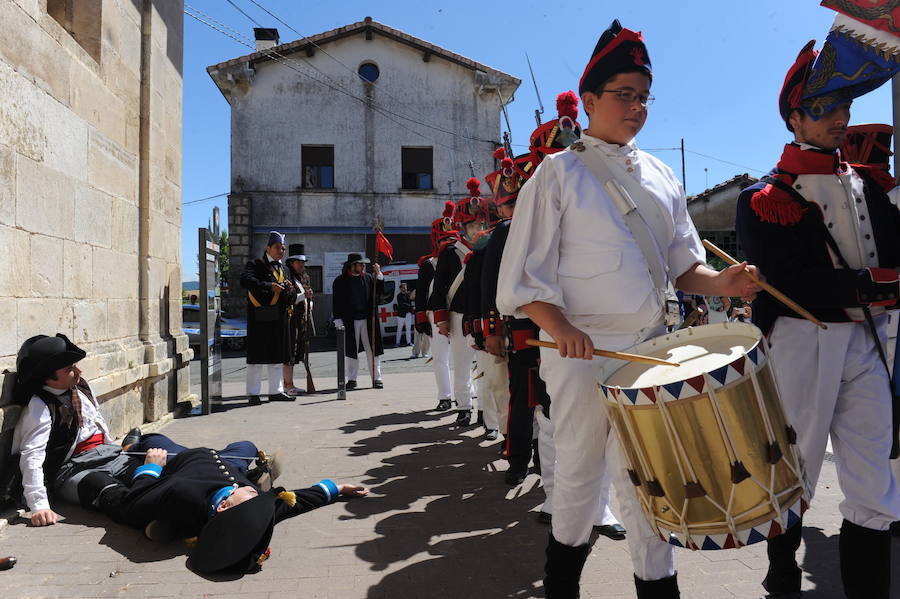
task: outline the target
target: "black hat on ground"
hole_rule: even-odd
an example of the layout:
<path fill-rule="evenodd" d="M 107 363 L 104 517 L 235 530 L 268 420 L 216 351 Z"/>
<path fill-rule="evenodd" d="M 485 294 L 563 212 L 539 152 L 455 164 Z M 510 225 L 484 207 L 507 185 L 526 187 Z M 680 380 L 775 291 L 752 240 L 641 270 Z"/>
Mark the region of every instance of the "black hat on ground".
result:
<path fill-rule="evenodd" d="M 288 257 L 286 258 L 286 262 L 290 260 L 298 260 L 306 262 L 307 258 L 305 255 L 305 248 L 304 244 L 300 243 L 296 243 L 294 244 L 290 244 L 288 250 Z"/>
<path fill-rule="evenodd" d="M 65 335 L 60 333 L 53 337 L 42 335 L 33 336 L 24 342 L 18 353 L 16 364 L 16 381 L 14 394 L 17 400 L 26 400 L 31 393 L 38 388 L 57 370 L 78 362 L 86 356 L 86 352 L 70 341 Z"/>
<path fill-rule="evenodd" d="M 357 263 L 369 264 L 370 260 L 364 257 L 359 253 L 349 253 L 347 259 L 347 264 L 350 265 Z"/>
<path fill-rule="evenodd" d="M 274 528 L 278 493 L 284 491 L 282 487 L 277 487 L 217 514 L 203 527 L 196 544 L 190 554 L 189 559 L 191 568 L 197 572 L 207 574 L 229 570 L 245 572 L 262 563 L 268 556 L 268 547 Z"/>
<path fill-rule="evenodd" d="M 579 83 L 579 96 L 588 91 L 596 91 L 600 84 L 617 74 L 623 72 L 642 71 L 652 77 L 651 63 L 640 32 L 636 32 L 623 28 L 618 20 L 614 20 L 610 26 L 601 36 Z"/>

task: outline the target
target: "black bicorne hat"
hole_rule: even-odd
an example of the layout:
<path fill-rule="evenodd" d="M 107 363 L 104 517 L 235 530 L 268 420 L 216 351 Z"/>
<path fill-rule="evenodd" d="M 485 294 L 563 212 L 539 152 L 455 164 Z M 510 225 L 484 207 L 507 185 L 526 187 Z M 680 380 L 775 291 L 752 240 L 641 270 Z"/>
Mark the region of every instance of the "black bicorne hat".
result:
<path fill-rule="evenodd" d="M 18 352 L 16 364 L 16 371 L 15 399 L 20 402 L 24 400 L 39 387 L 57 370 L 78 362 L 86 356 L 86 352 L 70 341 L 65 335 L 60 333 L 53 337 L 42 335 L 33 336 L 25 341 Z"/>
<path fill-rule="evenodd" d="M 579 96 L 588 91 L 595 91 L 600 84 L 618 73 L 640 70 L 645 71 L 649 77 L 652 73 L 650 60 L 640 32 L 636 32 L 623 28 L 618 20 L 614 20 L 610 26 L 601 36 L 579 83 Z"/>
<path fill-rule="evenodd" d="M 198 573 L 208 574 L 216 572 L 229 571 L 245 572 L 262 563 L 268 556 L 268 547 L 274 530 L 277 498 L 278 493 L 285 489 L 278 487 L 254 497 L 224 511 L 218 513 L 203 527 L 196 544 L 189 555 L 190 567 Z"/>

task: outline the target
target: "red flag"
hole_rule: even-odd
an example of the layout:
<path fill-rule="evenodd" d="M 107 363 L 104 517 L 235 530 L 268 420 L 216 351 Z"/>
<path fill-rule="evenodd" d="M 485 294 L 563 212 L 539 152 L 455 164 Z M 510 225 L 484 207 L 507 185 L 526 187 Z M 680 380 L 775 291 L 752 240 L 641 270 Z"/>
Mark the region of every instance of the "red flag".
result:
<path fill-rule="evenodd" d="M 393 248 L 391 244 L 381 231 L 376 231 L 376 235 L 375 246 L 376 254 L 381 253 L 388 257 L 389 261 L 393 261 Z"/>

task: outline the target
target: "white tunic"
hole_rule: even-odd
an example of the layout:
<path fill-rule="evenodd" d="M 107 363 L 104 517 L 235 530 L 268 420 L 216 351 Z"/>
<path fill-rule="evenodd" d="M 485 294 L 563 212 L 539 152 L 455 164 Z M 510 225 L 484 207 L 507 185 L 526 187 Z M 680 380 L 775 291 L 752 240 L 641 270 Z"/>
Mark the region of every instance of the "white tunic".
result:
<path fill-rule="evenodd" d="M 612 332 L 631 332 L 656 326 L 663 322 L 663 309 L 655 292 L 646 260 L 610 196 L 576 156 L 568 150 L 547 157 L 520 192 L 499 274 L 497 306 L 502 313 L 524 317 L 520 307 L 538 300 L 557 306 L 574 325 Z M 633 143 L 620 147 L 582 133 L 586 151 L 602 152 L 608 160 L 617 162 L 671 214 L 673 237 L 658 241 L 669 267 L 669 276 L 674 280 L 695 264 L 705 262 L 705 253 L 687 211 L 683 188 L 669 167 L 654 157 L 637 149 Z"/>

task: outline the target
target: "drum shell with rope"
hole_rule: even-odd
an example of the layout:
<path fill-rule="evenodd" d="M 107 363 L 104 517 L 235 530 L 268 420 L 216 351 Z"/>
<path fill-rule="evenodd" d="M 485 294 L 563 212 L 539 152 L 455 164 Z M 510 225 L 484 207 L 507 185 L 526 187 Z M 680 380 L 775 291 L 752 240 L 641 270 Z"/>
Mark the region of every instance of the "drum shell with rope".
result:
<path fill-rule="evenodd" d="M 773 537 L 797 523 L 808 505 L 808 494 L 794 430 L 787 421 L 761 331 L 750 323 L 720 323 L 681 330 L 655 337 L 625 351 L 675 361 L 680 367 L 611 362 L 601 377 L 600 397 L 619 439 L 626 467 L 651 528 L 663 539 L 675 545 L 695 549 L 713 550 L 741 547 Z"/>

